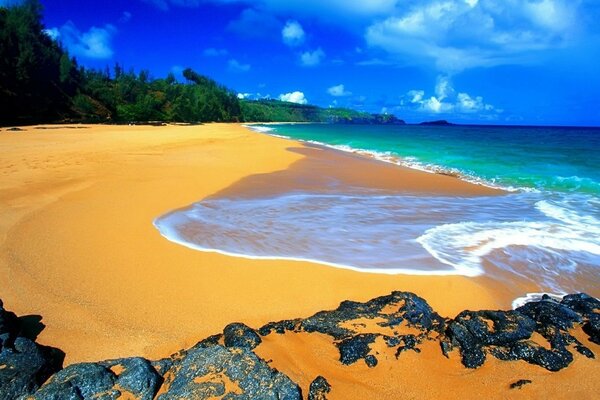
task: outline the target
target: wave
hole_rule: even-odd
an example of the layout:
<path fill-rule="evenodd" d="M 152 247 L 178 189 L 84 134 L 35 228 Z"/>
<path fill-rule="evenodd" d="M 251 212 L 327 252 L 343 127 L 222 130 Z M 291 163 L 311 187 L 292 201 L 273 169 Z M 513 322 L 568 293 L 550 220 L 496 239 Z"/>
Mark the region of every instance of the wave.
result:
<path fill-rule="evenodd" d="M 261 125 L 242 125 L 245 127 L 251 130 L 262 133 L 267 133 L 272 132 L 276 129 L 275 128 L 267 126 Z"/>
<path fill-rule="evenodd" d="M 441 262 L 457 268 L 481 268 L 485 261 L 512 273 L 542 284 L 549 291 L 564 292 L 561 281 L 566 280 L 560 275 L 573 276 L 576 272 L 597 274 L 600 263 L 600 221 L 592 214 L 600 214 L 600 208 L 591 208 L 592 198 L 580 195 L 576 200 L 570 195 L 552 199 L 547 199 L 534 202 L 534 208 L 542 214 L 533 220 L 476 222 L 462 222 L 442 225 L 429 229 L 417 240 L 431 255 Z"/>

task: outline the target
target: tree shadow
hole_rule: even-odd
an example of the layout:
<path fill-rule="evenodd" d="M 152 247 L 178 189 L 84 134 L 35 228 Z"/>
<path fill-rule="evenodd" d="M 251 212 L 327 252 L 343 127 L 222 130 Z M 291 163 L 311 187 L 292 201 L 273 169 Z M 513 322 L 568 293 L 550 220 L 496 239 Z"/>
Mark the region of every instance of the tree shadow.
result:
<path fill-rule="evenodd" d="M 22 332 L 21 335 L 28 338 L 33 341 L 36 341 L 38 336 L 43 330 L 47 326 L 41 322 L 43 316 L 37 315 L 27 315 L 18 317 L 21 327 Z"/>

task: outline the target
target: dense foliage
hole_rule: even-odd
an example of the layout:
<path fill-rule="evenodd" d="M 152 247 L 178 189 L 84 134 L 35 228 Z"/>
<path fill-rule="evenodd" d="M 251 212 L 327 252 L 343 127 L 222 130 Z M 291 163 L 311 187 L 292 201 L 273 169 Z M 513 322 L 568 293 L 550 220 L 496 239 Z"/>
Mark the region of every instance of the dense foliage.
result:
<path fill-rule="evenodd" d="M 153 79 L 147 71 L 125 71 L 118 63 L 112 70 L 96 71 L 79 66 L 75 58 L 70 57 L 67 51 L 47 34 L 42 23 L 41 4 L 36 0 L 26 0 L 15 5 L 0 7 L 0 125 L 69 121 L 118 123 L 159 121 L 168 122 L 246 121 L 261 122 L 279 121 L 300 122 L 371 123 L 400 123 L 394 116 L 368 114 L 345 109 L 329 109 L 270 100 L 260 101 L 239 100 L 234 92 L 189 68 L 183 71 L 184 83 L 178 82 L 172 74 L 163 79 Z"/>
<path fill-rule="evenodd" d="M 264 100 L 254 101 L 242 100 L 241 105 L 242 113 L 245 119 L 249 121 L 262 122 L 315 122 L 338 123 L 373 124 L 402 124 L 404 122 L 389 114 L 371 114 L 343 108 L 322 108 L 310 105 L 304 105 L 278 101 L 274 100 Z"/>

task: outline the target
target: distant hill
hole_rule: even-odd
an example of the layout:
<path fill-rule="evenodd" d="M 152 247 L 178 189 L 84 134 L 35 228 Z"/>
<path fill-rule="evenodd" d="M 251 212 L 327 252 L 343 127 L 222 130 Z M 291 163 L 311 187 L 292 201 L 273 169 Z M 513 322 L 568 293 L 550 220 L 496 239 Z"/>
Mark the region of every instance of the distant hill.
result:
<path fill-rule="evenodd" d="M 420 123 L 419 125 L 428 126 L 451 126 L 456 125 L 445 120 L 437 120 L 435 121 L 428 121 Z"/>
<path fill-rule="evenodd" d="M 330 109 L 271 100 L 251 101 L 238 99 L 236 93 L 211 79 L 188 68 L 183 71 L 184 83 L 178 82 L 172 73 L 165 78 L 153 79 L 145 69 L 137 73 L 132 69 L 126 72 L 119 64 L 101 71 L 88 69 L 78 65 L 77 60 L 69 55 L 65 48 L 46 33 L 42 21 L 41 6 L 38 0 L 26 0 L 9 6 L 0 6 L 0 105 L 0 126 L 60 122 L 144 123 L 149 122 L 316 122 L 365 124 L 400 124 L 405 123 L 392 115 L 380 115 L 339 108 Z"/>
<path fill-rule="evenodd" d="M 304 105 L 274 100 L 260 100 L 256 101 L 248 100 L 242 100 L 241 103 L 242 114 L 245 121 L 260 122 L 316 122 L 346 124 L 405 124 L 405 122 L 390 114 L 372 114 L 344 108 L 323 108 L 311 105 Z"/>

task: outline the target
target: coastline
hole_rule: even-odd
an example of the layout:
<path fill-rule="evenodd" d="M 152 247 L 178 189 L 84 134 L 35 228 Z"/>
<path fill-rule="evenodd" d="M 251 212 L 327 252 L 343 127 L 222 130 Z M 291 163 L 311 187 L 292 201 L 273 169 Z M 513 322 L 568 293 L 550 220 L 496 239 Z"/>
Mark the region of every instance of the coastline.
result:
<path fill-rule="evenodd" d="M 2 219 L 0 268 L 6 305 L 20 314 L 41 314 L 47 327 L 38 337 L 41 343 L 60 347 L 67 352 L 67 363 L 130 355 L 163 356 L 212 333 L 235 319 L 256 325 L 294 315 L 307 315 L 336 305 L 345 299 L 364 300 L 397 289 L 412 291 L 425 298 L 442 314 L 451 315 L 468 308 L 475 309 L 509 307 L 513 296 L 495 288 L 487 277 L 386 275 L 360 273 L 307 262 L 276 260 L 250 260 L 191 250 L 165 240 L 152 225 L 153 219 L 172 209 L 186 207 L 204 197 L 255 184 L 257 177 L 266 176 L 273 182 L 273 173 L 278 172 L 282 181 L 300 169 L 288 168 L 309 156 L 288 148 L 308 149 L 300 143 L 259 134 L 237 125 L 211 124 L 191 127 L 172 126 L 162 127 L 90 126 L 80 129 L 38 130 L 30 126 L 21 132 L 2 135 L 3 155 Z M 422 181 L 435 177 L 453 184 L 473 186 L 453 178 L 404 169 L 387 164 L 387 168 L 414 174 Z M 368 160 L 374 170 L 384 164 Z"/>
<path fill-rule="evenodd" d="M 0 132 L 0 148 L 5 156 L 0 162 L 0 282 L 4 307 L 21 315 L 38 317 L 45 326 L 37 336 L 37 343 L 62 349 L 66 354 L 65 365 L 133 356 L 159 359 L 190 347 L 237 320 L 257 329 L 265 323 L 296 317 L 304 318 L 320 311 L 333 309 L 344 300 L 364 301 L 398 290 L 413 292 L 422 297 L 441 315 L 452 317 L 466 309 L 509 309 L 514 296 L 497 287 L 489 277 L 387 275 L 362 273 L 306 262 L 278 260 L 252 260 L 192 250 L 165 240 L 151 222 L 161 214 L 211 196 L 269 189 L 288 190 L 283 182 L 319 166 L 315 151 L 327 157 L 349 157 L 374 169 L 389 168 L 401 175 L 405 169 L 351 154 L 311 149 L 299 143 L 256 133 L 235 124 L 212 124 L 187 127 L 178 126 L 156 127 L 88 126 L 75 129 L 38 130 L 31 126 L 18 133 Z M 489 393 L 491 398 L 503 398 L 507 385 L 519 378 L 532 378 L 536 385 L 530 389 L 510 392 L 519 398 L 543 394 L 549 386 L 557 396 L 585 398 L 596 390 L 597 362 L 577 355 L 572 366 L 555 374 L 524 362 L 504 362 L 492 359 L 476 370 L 464 369 L 456 352 L 447 360 L 433 342 L 424 343 L 420 354 L 408 351 L 398 363 L 392 351 L 377 344 L 381 366 L 372 369 L 361 363 L 349 367 L 339 364 L 333 342 L 321 334 L 292 333 L 265 337 L 256 353 L 306 389 L 316 374 L 325 374 L 334 387 L 331 398 L 393 397 L 406 391 L 406 381 L 414 398 L 430 398 L 450 393 L 445 388 L 451 386 L 453 395 L 467 397 L 475 391 Z M 436 176 L 456 191 L 456 183 L 475 190 L 486 190 L 450 177 Z M 437 175 L 408 170 L 422 181 Z M 589 375 L 591 380 L 581 387 L 579 374 Z M 348 176 L 344 179 L 368 179 L 369 171 L 363 176 Z M 515 289 L 526 294 L 528 287 Z M 356 320 L 355 328 L 366 321 Z"/>

